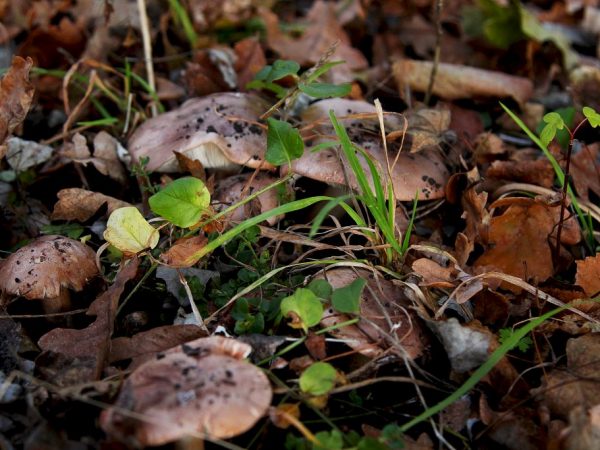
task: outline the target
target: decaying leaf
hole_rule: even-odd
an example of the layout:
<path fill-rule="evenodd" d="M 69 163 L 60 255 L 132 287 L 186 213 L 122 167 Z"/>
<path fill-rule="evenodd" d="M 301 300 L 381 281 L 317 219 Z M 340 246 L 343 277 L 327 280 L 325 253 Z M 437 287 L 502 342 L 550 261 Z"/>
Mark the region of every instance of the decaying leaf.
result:
<path fill-rule="evenodd" d="M 577 266 L 576 283 L 578 286 L 582 287 L 587 296 L 592 297 L 598 294 L 600 290 L 600 256 L 598 253 L 597 255 L 588 257 L 583 260 L 576 261 Z"/>
<path fill-rule="evenodd" d="M 107 206 L 106 214 L 110 215 L 115 210 L 123 207 L 132 206 L 128 203 L 100 193 L 78 188 L 67 188 L 57 192 L 58 200 L 54 207 L 51 218 L 54 220 L 64 220 L 84 222 L 88 220 L 98 212 L 99 208 L 106 204 Z"/>
<path fill-rule="evenodd" d="M 552 249 L 550 242 L 555 235 L 560 213 L 560 205 L 551 205 L 539 200 L 524 198 L 506 198 L 493 203 L 490 208 L 509 206 L 503 213 L 491 219 L 485 252 L 475 261 L 474 266 L 481 270 L 492 268 L 527 280 L 532 278 L 541 281 L 548 279 L 554 272 L 554 266 L 552 260 Z M 571 217 L 563 225 L 562 242 L 568 244 L 576 244 L 580 239 L 580 232 L 575 218 Z"/>
<path fill-rule="evenodd" d="M 438 69 L 432 92 L 443 99 L 452 100 L 467 98 L 512 98 L 522 105 L 533 95 L 533 84 L 529 79 L 506 74 L 505 73 L 452 64 L 440 63 Z M 403 59 L 394 63 L 393 70 L 400 94 L 405 92 L 406 87 L 418 92 L 427 92 L 429 79 L 433 64 L 429 61 L 419 61 L 407 59 Z"/>
<path fill-rule="evenodd" d="M 335 289 L 347 286 L 359 277 L 368 281 L 361 295 L 360 304 L 359 323 L 340 327 L 329 332 L 337 338 L 344 339 L 347 345 L 361 353 L 371 357 L 380 355 L 384 350 L 389 348 L 393 353 L 404 355 L 412 359 L 421 356 L 425 350 L 427 339 L 426 335 L 416 315 L 410 308 L 410 300 L 406 297 L 401 288 L 382 278 L 375 279 L 372 273 L 365 270 L 354 270 L 346 268 L 328 270 L 323 276 Z M 331 307 L 325 311 L 321 320 L 321 326 L 327 327 L 342 323 L 350 319 L 347 315 L 338 313 Z"/>
<path fill-rule="evenodd" d="M 22 123 L 25 118 L 30 107 L 34 92 L 34 88 L 29 79 L 29 72 L 33 64 L 32 58 L 23 59 L 21 56 L 14 56 L 11 66 L 0 82 L 0 159 L 4 156 L 7 150 L 4 144 L 9 135 Z"/>
<path fill-rule="evenodd" d="M 51 158 L 53 151 L 52 147 L 40 144 L 33 141 L 28 141 L 15 137 L 11 137 L 6 142 L 7 151 L 6 155 L 6 159 L 11 168 L 17 172 L 22 172 L 30 168 L 43 163 Z"/>
<path fill-rule="evenodd" d="M 134 258 L 119 272 L 113 284 L 90 305 L 87 314 L 96 317 L 95 321 L 87 327 L 80 330 L 74 329 L 56 328 L 45 334 L 39 339 L 38 344 L 43 351 L 51 351 L 62 354 L 69 358 L 93 358 L 95 362 L 94 378 L 99 378 L 108 361 L 110 340 L 113 330 L 113 324 L 119 299 L 123 292 L 126 283 L 136 275 L 140 260 Z"/>
<path fill-rule="evenodd" d="M 181 268 L 185 267 L 189 267 L 195 264 L 199 259 L 196 255 L 200 249 L 204 247 L 207 244 L 208 240 L 205 236 L 200 235 L 197 236 L 179 239 L 165 252 L 160 257 L 161 260 L 171 267 Z"/>

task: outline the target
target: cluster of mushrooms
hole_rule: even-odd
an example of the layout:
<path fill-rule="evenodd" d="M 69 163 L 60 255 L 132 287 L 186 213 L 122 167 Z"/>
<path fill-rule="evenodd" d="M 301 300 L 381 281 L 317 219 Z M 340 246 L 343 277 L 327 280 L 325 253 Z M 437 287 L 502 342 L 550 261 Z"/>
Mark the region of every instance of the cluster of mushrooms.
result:
<path fill-rule="evenodd" d="M 358 190 L 358 183 L 340 151 L 331 147 L 316 151 L 310 151 L 321 143 L 336 138 L 328 116 L 331 109 L 346 128 L 351 139 L 362 147 L 379 170 L 379 174 L 386 184 L 390 178 L 398 201 L 438 199 L 444 196 L 444 187 L 450 175 L 435 144 L 417 145 L 407 137 L 405 117 L 386 113 L 384 120 L 388 141 L 384 141 L 375 107 L 367 102 L 341 99 L 321 100 L 307 107 L 297 119 L 307 148 L 302 157 L 278 169 L 265 160 L 267 130 L 260 116 L 271 106 L 256 95 L 245 93 L 219 93 L 190 100 L 177 109 L 147 121 L 131 136 L 128 146 L 133 162 L 148 161 L 146 168 L 153 172 L 178 172 L 179 168 L 176 152 L 201 163 L 205 169 L 229 175 L 219 177 L 212 197 L 218 210 L 239 202 L 243 196 L 264 188 L 291 171 L 296 177 L 306 177 L 336 188 Z M 201 439 L 226 439 L 247 431 L 264 415 L 270 406 L 272 393 L 269 381 L 262 371 L 244 360 L 252 350 L 249 345 L 232 339 L 215 336 L 196 340 L 161 353 L 135 369 L 126 380 L 114 406 L 102 413 L 100 425 L 111 438 L 136 447 L 160 445 L 190 437 Z M 94 250 L 79 241 L 60 236 L 45 236 L 31 242 L 0 262 L 0 307 L 16 297 L 40 301 L 46 313 L 69 310 L 71 293 L 80 291 L 99 275 Z M 346 327 L 338 336 L 348 339 L 359 352 L 372 356 L 382 352 L 377 346 L 365 344 L 361 337 L 368 336 L 373 342 L 382 340 L 375 327 Z M 257 214 L 276 208 L 280 200 L 272 188 L 229 216 L 230 221 L 240 221 L 252 214 Z M 334 286 L 346 285 L 357 274 L 340 271 L 327 277 Z M 366 298 L 361 304 L 361 314 L 374 320 L 380 315 L 373 300 Z M 419 356 L 422 349 L 416 344 L 408 349 L 411 357 Z M 322 322 L 323 326 L 330 326 L 340 319 L 331 315 Z M 358 154 L 367 174 L 369 169 L 363 155 Z M 282 219 L 278 216 L 270 219 L 270 226 Z M 244 166 L 261 172 L 243 171 Z M 411 148 L 399 150 L 405 143 Z"/>

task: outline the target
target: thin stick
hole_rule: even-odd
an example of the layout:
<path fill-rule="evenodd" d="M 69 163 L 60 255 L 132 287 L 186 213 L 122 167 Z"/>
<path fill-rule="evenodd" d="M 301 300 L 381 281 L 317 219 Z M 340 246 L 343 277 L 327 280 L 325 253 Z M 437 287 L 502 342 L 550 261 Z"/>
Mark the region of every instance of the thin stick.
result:
<path fill-rule="evenodd" d="M 138 0 L 137 2 L 143 42 L 145 66 L 146 66 L 147 78 L 148 83 L 152 91 L 156 92 L 155 80 L 153 66 L 150 30 L 146 8 L 146 4 L 145 0 Z M 156 103 L 152 100 L 151 107 L 152 116 L 156 116 L 158 112 Z"/>
<path fill-rule="evenodd" d="M 424 101 L 425 105 L 429 105 L 431 97 L 435 79 L 437 74 L 439 63 L 441 48 L 442 29 L 441 20 L 441 13 L 443 5 L 443 0 L 437 0 L 435 6 L 436 37 L 435 47 L 434 54 L 434 58 L 432 68 L 430 75 L 429 82 Z"/>
<path fill-rule="evenodd" d="M 179 279 L 184 288 L 192 309 L 192 311 L 197 322 L 199 327 L 209 335 L 210 333 L 204 322 L 200 313 L 194 301 L 193 296 L 186 279 L 181 272 L 177 270 L 179 277 Z"/>

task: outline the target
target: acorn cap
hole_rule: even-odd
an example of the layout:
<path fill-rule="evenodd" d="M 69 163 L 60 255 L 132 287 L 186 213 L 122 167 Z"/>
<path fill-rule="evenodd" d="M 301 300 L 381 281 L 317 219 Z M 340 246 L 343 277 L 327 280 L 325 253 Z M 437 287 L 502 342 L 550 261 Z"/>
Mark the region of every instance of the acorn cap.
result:
<path fill-rule="evenodd" d="M 214 336 L 207 338 L 201 338 L 157 355 L 156 359 L 147 362 L 136 368 L 125 382 L 114 407 L 103 412 L 100 419 L 101 426 L 110 436 L 119 440 L 132 442 L 140 446 L 155 446 L 198 435 L 216 439 L 227 439 L 249 430 L 266 412 L 271 403 L 272 391 L 266 375 L 255 366 L 240 359 L 251 351 L 251 346 L 235 340 Z M 121 413 L 124 408 L 149 419 L 142 421 Z"/>
<path fill-rule="evenodd" d="M 63 287 L 75 291 L 81 291 L 89 280 L 97 276 L 99 272 L 95 262 L 95 251 L 79 241 L 56 235 L 48 235 L 36 239 L 27 245 L 19 249 L 5 260 L 0 271 L 0 290 L 7 294 L 21 296 L 30 300 L 53 298 L 60 296 Z"/>
<path fill-rule="evenodd" d="M 199 160 L 206 169 L 220 169 L 231 170 L 243 165 L 253 168 L 269 169 L 273 167 L 264 161 L 264 155 L 266 148 L 266 133 L 263 127 L 258 126 L 259 116 L 271 106 L 256 95 L 244 93 L 216 93 L 205 97 L 190 99 L 178 108 L 146 121 L 136 130 L 129 140 L 128 146 L 133 162 L 138 162 L 145 157 L 150 158 L 147 167 L 148 171 L 177 172 L 179 168 L 174 152 L 179 152 L 194 160 Z"/>
<path fill-rule="evenodd" d="M 368 113 L 376 114 L 374 106 L 362 101 L 331 99 L 315 103 L 305 110 L 302 116 L 304 120 L 319 121 L 319 125 L 313 129 L 321 133 L 307 143 L 307 148 L 302 157 L 292 162 L 291 170 L 299 175 L 332 185 L 347 185 L 355 191 L 360 188 L 345 156 L 334 148 L 327 148 L 313 153 L 310 148 L 322 142 L 331 141 L 335 136 L 329 121 L 328 110 L 333 109 L 338 119 L 344 115 Z M 388 146 L 388 159 L 392 169 L 391 175 L 396 199 L 402 201 L 414 200 L 416 194 L 419 200 L 436 199 L 444 197 L 444 187 L 449 177 L 449 173 L 443 161 L 440 151 L 434 146 L 429 146 L 418 152 L 401 151 L 399 155 L 393 144 Z M 352 118 L 339 120 L 345 127 L 352 142 L 365 150 L 375 165 L 385 187 L 387 183 L 387 164 L 377 118 Z M 384 120 L 387 132 L 402 130 L 404 126 L 403 121 L 399 116 L 385 115 Z M 370 182 L 371 171 L 364 157 L 359 152 L 357 156 Z M 287 172 L 290 167 L 283 167 L 283 173 Z"/>

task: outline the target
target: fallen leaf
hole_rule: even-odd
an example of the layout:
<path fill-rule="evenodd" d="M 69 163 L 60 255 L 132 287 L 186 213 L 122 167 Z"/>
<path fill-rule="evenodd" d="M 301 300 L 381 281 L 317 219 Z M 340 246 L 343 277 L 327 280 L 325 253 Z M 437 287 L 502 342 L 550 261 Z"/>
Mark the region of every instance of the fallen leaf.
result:
<path fill-rule="evenodd" d="M 107 226 L 103 236 L 106 241 L 126 254 L 135 254 L 140 252 L 149 248 L 154 248 L 158 243 L 160 237 L 157 229 L 156 229 L 146 221 L 137 208 L 132 206 L 117 209 L 111 214 L 107 222 Z"/>
<path fill-rule="evenodd" d="M 557 368 L 546 374 L 542 378 L 542 386 L 531 391 L 548 406 L 551 412 L 562 418 L 567 418 L 572 410 L 578 407 L 590 408 L 600 404 L 600 385 L 595 381 L 600 370 L 600 333 L 591 333 L 580 337 L 569 339 L 566 346 L 567 364 L 567 369 Z"/>
<path fill-rule="evenodd" d="M 206 336 L 201 328 L 195 325 L 167 325 L 153 328 L 147 331 L 138 333 L 131 337 L 120 337 L 112 339 L 110 349 L 109 363 L 112 363 L 128 359 L 133 359 L 128 368 L 130 371 L 146 361 L 153 358 L 157 353 L 198 338 Z"/>
<path fill-rule="evenodd" d="M 584 200 L 589 201 L 589 194 L 590 190 L 595 195 L 600 197 L 600 146 L 596 143 L 591 145 L 585 145 L 577 151 L 573 153 L 571 160 L 571 165 L 570 170 L 574 185 L 578 196 Z"/>
<path fill-rule="evenodd" d="M 108 360 L 110 339 L 113 332 L 113 324 L 119 300 L 125 288 L 125 284 L 136 276 L 140 261 L 135 257 L 119 272 L 112 285 L 91 304 L 86 315 L 96 316 L 95 322 L 81 330 L 74 329 L 56 328 L 45 334 L 39 339 L 38 344 L 43 351 L 52 351 L 73 359 L 80 358 L 93 358 L 95 362 L 94 378 L 99 379 Z"/>
<path fill-rule="evenodd" d="M 347 286 L 358 278 L 364 278 L 368 284 L 362 292 L 360 303 L 359 323 L 332 329 L 329 333 L 338 338 L 343 339 L 348 346 L 367 356 L 372 357 L 380 355 L 387 349 L 393 353 L 400 354 L 412 359 L 421 356 L 425 351 L 428 339 L 415 313 L 409 308 L 411 303 L 399 286 L 394 285 L 391 281 L 381 278 L 375 279 L 370 271 L 362 270 L 354 270 L 346 268 L 338 268 L 327 271 L 324 275 L 317 278 L 324 278 L 336 289 Z M 328 307 L 325 311 L 321 320 L 321 327 L 329 327 L 349 320 L 350 316 L 335 312 L 332 307 Z M 386 317 L 394 324 L 394 330 L 390 329 L 390 325 Z M 394 337 L 394 341 L 390 341 L 390 334 Z"/>
<path fill-rule="evenodd" d="M 552 187 L 554 183 L 555 173 L 550 163 L 547 159 L 538 159 L 536 160 L 514 161 L 503 161 L 497 160 L 492 163 L 485 173 L 487 177 L 500 179 L 515 182 L 528 183 L 537 185 L 548 188 Z"/>
<path fill-rule="evenodd" d="M 542 282 L 554 274 L 554 266 L 552 260 L 552 248 L 548 242 L 556 233 L 556 226 L 559 220 L 560 210 L 560 205 L 552 206 L 536 199 L 520 198 L 514 197 L 501 199 L 492 204 L 490 208 L 509 206 L 503 213 L 491 219 L 489 233 L 483 254 L 475 261 L 474 266 L 480 270 L 488 270 L 492 268 L 501 272 L 519 277 L 524 280 L 535 279 Z M 573 244 L 579 241 L 580 233 L 575 217 L 570 217 L 563 226 L 562 242 Z"/>
<path fill-rule="evenodd" d="M 303 66 L 308 66 L 317 63 L 336 41 L 340 42 L 334 54 L 335 59 L 345 61 L 347 67 L 353 70 L 358 70 L 366 68 L 368 64 L 364 55 L 350 44 L 350 38 L 340 25 L 337 18 L 334 4 L 320 0 L 314 2 L 306 17 L 307 27 L 300 38 L 294 39 L 282 33 L 279 27 L 277 16 L 269 11 L 263 9 L 262 16 L 266 24 L 267 36 L 267 43 L 270 48 L 279 54 L 280 58 L 296 61 Z"/>
<path fill-rule="evenodd" d="M 51 216 L 52 220 L 63 220 L 85 222 L 95 215 L 100 208 L 106 203 L 107 209 L 106 214 L 110 215 L 115 210 L 123 207 L 132 206 L 128 203 L 100 193 L 78 188 L 68 188 L 60 190 L 57 194 L 59 200 L 55 205 Z"/>
<path fill-rule="evenodd" d="M 444 288 L 452 288 L 454 285 L 453 281 L 456 279 L 457 271 L 451 267 L 444 267 L 429 258 L 419 258 L 412 263 L 412 269 L 416 274 L 420 276 L 422 280 L 419 284 L 420 286 Z"/>
<path fill-rule="evenodd" d="M 533 84 L 529 79 L 511 75 L 500 72 L 459 65 L 440 63 L 433 87 L 432 93 L 446 100 L 454 100 L 468 98 L 512 98 L 520 104 L 525 103 L 533 94 Z M 400 93 L 405 92 L 407 87 L 417 92 L 427 92 L 430 74 L 433 66 L 433 62 L 403 59 L 394 63 L 393 72 Z"/>
<path fill-rule="evenodd" d="M 577 268 L 576 277 L 576 284 L 582 288 L 588 297 L 592 297 L 598 294 L 600 290 L 600 254 L 587 257 L 583 260 L 576 261 Z"/>
<path fill-rule="evenodd" d="M 28 169 L 43 163 L 49 160 L 53 153 L 52 147 L 40 144 L 33 141 L 27 141 L 16 137 L 12 137 L 6 140 L 7 153 L 6 154 L 6 159 L 11 168 L 17 172 L 23 172 Z"/>
<path fill-rule="evenodd" d="M 237 86 L 240 91 L 246 91 L 245 85 L 254 79 L 254 77 L 267 63 L 264 51 L 258 39 L 253 37 L 250 37 L 237 42 L 234 46 L 234 50 L 236 54 L 237 58 L 234 65 L 234 68 L 237 74 Z"/>
<path fill-rule="evenodd" d="M 15 56 L 9 69 L 0 82 L 0 159 L 4 156 L 7 150 L 4 144 L 9 135 L 22 123 L 26 116 L 31 104 L 34 92 L 34 88 L 29 79 L 29 72 L 33 64 L 32 59 L 28 57 L 24 59 L 18 56 Z"/>
<path fill-rule="evenodd" d="M 160 259 L 170 267 L 179 268 L 189 267 L 195 264 L 200 259 L 196 255 L 200 249 L 204 247 L 208 243 L 208 239 L 204 236 L 199 235 L 191 237 L 179 239 L 165 252 L 160 255 Z"/>

